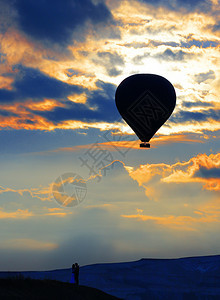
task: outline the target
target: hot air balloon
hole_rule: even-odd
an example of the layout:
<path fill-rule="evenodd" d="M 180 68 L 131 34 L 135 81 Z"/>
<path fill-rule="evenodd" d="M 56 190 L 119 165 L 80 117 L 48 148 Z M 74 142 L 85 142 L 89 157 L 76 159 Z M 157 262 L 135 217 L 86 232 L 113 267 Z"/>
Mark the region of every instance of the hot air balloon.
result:
<path fill-rule="evenodd" d="M 172 113 L 176 104 L 176 94 L 173 85 L 168 80 L 161 76 L 153 74 L 135 74 L 124 79 L 117 88 L 115 96 L 116 105 L 119 112 L 122 117 L 133 130 L 142 142 L 139 147 L 149 148 L 150 146 L 149 141 L 162 125 L 165 123 Z"/>

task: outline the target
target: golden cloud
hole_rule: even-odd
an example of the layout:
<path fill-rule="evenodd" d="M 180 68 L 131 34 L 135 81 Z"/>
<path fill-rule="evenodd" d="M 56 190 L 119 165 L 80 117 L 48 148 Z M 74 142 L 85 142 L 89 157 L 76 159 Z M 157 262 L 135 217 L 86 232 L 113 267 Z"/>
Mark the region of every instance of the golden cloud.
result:
<path fill-rule="evenodd" d="M 216 178 L 216 176 L 212 175 L 212 170 L 216 170 L 220 168 L 220 153 L 216 154 L 211 154 L 208 156 L 205 154 L 200 154 L 192 158 L 188 161 L 184 162 L 178 162 L 172 165 L 170 165 L 165 163 L 140 165 L 137 169 L 131 168 L 126 168 L 130 176 L 139 183 L 140 186 L 144 186 L 146 190 L 146 194 L 148 195 L 148 188 L 150 193 L 152 196 L 152 187 L 148 187 L 147 183 L 151 180 L 156 176 L 159 176 L 161 182 L 168 183 L 188 183 L 197 182 L 202 184 L 204 189 L 215 191 L 220 191 L 220 178 Z M 202 173 L 204 169 L 210 172 L 206 176 Z"/>
<path fill-rule="evenodd" d="M 72 212 L 57 212 L 51 213 L 53 212 L 45 214 L 43 215 L 47 216 L 51 216 L 62 217 L 66 217 L 68 215 L 72 214 Z"/>
<path fill-rule="evenodd" d="M 9 212 L 3 211 L 1 208 L 0 211 L 0 219 L 26 219 L 35 215 L 27 209 L 25 210 L 19 209 L 13 212 Z"/>
<path fill-rule="evenodd" d="M 31 196 L 32 197 L 36 198 L 42 201 L 51 201 L 52 195 L 50 195 L 50 187 L 45 187 L 33 188 L 27 189 L 29 188 L 23 189 L 13 189 L 6 187 L 7 188 L 0 186 L 0 194 L 6 193 L 10 192 L 19 194 L 21 196 L 25 196 L 25 193 L 29 193 Z"/>
<path fill-rule="evenodd" d="M 135 219 L 139 221 L 151 221 L 155 223 L 164 227 L 167 227 L 175 230 L 192 231 L 196 231 L 199 229 L 199 225 L 209 223 L 220 223 L 220 211 L 217 215 L 216 211 L 215 214 L 205 215 L 204 216 L 202 212 L 200 217 L 196 216 L 176 216 L 172 215 L 158 216 L 145 215 L 141 213 L 136 214 L 132 215 L 121 215 L 121 217 L 131 219 Z"/>
<path fill-rule="evenodd" d="M 97 39 L 95 32 L 88 30 L 83 41 L 74 41 L 74 44 L 69 45 L 68 49 L 73 55 L 62 52 L 57 48 L 51 49 L 39 44 L 35 44 L 20 32 L 12 27 L 6 32 L 0 36 L 1 40 L 1 51 L 5 58 L 1 65 L 0 78 L 0 88 L 12 89 L 14 79 L 8 74 L 17 72 L 13 67 L 18 64 L 28 67 L 35 68 L 49 76 L 66 83 L 80 86 L 88 90 L 97 90 L 96 81 L 100 80 L 118 85 L 124 78 L 134 73 L 155 73 L 164 76 L 176 86 L 178 101 L 176 111 L 185 109 L 181 106 L 183 100 L 192 101 L 208 101 L 213 104 L 215 110 L 219 102 L 218 96 L 220 74 L 218 69 L 219 51 L 217 32 L 213 32 L 210 28 L 216 24 L 215 15 L 195 12 L 171 11 L 161 7 L 155 10 L 152 5 L 135 1 L 123 1 L 116 5 L 111 1 L 107 2 L 114 19 L 119 22 L 115 29 L 120 31 L 121 38 L 108 39 L 102 38 Z M 102 130 L 113 128 L 122 133 L 129 133 L 129 127 L 105 122 L 83 122 L 74 120 L 64 121 L 56 124 L 41 116 L 30 113 L 27 109 L 52 111 L 55 107 L 65 105 L 52 99 L 45 99 L 41 102 L 35 104 L 30 98 L 29 103 L 9 105 L 5 105 L 3 109 L 10 112 L 16 112 L 17 116 L 0 116 L 0 128 L 6 128 L 36 130 L 95 128 Z M 180 135 L 185 132 L 201 133 L 205 130 L 216 131 L 220 129 L 220 121 L 210 119 L 206 121 L 196 121 L 181 123 L 168 123 L 160 129 L 159 134 L 169 135 L 173 134 Z M 116 54 L 123 59 L 123 66 L 117 76 L 109 76 L 105 63 L 105 59 L 99 57 L 99 53 Z M 185 53 L 186 58 L 177 60 L 171 58 L 168 63 L 163 63 L 164 53 L 168 48 L 174 53 Z M 213 73 L 213 79 L 199 83 L 195 82 L 195 75 L 208 72 L 210 69 Z M 80 96 L 69 95 L 69 100 L 78 103 L 86 103 L 86 96 L 83 92 Z M 201 43 L 210 41 L 210 46 L 203 47 Z M 199 107 L 194 107 L 193 111 L 201 111 Z M 217 4 L 216 0 L 212 0 L 214 8 Z M 189 44 L 196 41 L 193 45 Z"/>

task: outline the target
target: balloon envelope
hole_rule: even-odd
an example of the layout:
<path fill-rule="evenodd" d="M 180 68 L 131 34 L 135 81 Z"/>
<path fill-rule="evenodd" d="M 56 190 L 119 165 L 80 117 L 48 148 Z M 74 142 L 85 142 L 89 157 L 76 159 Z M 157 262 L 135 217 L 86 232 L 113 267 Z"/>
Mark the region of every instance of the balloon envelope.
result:
<path fill-rule="evenodd" d="M 135 74 L 123 80 L 117 88 L 115 98 L 117 108 L 122 117 L 133 130 L 142 142 L 148 142 L 162 125 L 163 125 L 173 112 L 176 104 L 176 94 L 173 85 L 168 80 L 161 76 L 153 74 Z"/>

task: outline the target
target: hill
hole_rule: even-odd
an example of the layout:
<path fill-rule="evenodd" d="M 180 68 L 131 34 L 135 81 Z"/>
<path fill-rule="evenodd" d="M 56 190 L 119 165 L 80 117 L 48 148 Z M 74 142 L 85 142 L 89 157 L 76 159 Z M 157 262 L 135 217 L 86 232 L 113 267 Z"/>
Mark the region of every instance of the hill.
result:
<path fill-rule="evenodd" d="M 6 300 L 18 299 L 27 300 L 35 300 L 62 299 L 66 300 L 70 299 L 79 300 L 115 300 L 120 299 L 113 296 L 107 294 L 97 289 L 89 287 L 84 286 L 80 286 L 76 287 L 69 283 L 64 283 L 59 281 L 51 280 L 41 280 L 26 278 L 25 280 L 22 276 L 18 276 L 20 277 L 0 279 L 0 298 Z"/>
<path fill-rule="evenodd" d="M 142 259 L 134 262 L 112 263 L 96 264 L 84 266 L 80 268 L 80 284 L 87 286 L 96 288 L 110 294 L 126 300 L 161 299 L 177 300 L 190 299 L 220 299 L 220 255 L 214 256 L 207 256 L 172 259 Z M 71 269 L 56 270 L 40 272 L 20 272 L 24 276 L 39 279 L 51 279 L 65 282 L 69 282 L 71 275 Z M 18 272 L 0 272 L 0 277 L 15 276 L 19 274 Z"/>

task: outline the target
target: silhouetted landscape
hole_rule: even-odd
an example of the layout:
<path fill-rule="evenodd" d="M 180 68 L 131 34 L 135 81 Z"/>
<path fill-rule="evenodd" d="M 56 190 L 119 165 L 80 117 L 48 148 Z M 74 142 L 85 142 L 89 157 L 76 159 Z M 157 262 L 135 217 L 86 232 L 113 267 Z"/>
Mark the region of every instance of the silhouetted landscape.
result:
<path fill-rule="evenodd" d="M 18 276 L 14 278 L 10 278 L 0 279 L 0 293 L 1 299 L 9 300 L 10 299 L 23 299 L 21 300 L 30 299 L 64 299 L 87 300 L 93 299 L 102 300 L 116 300 L 120 298 L 109 295 L 97 289 L 89 287 L 81 286 L 74 286 L 70 283 L 66 283 L 54 280 L 50 280 L 44 279 L 44 280 L 25 278 Z"/>
<path fill-rule="evenodd" d="M 35 296 L 54 295 L 53 299 L 117 299 L 106 294 L 108 294 L 127 300 L 158 299 L 220 299 L 220 255 L 208 256 L 174 259 L 142 259 L 138 261 L 130 262 L 96 264 L 84 266 L 80 268 L 80 285 L 78 289 L 69 283 L 71 275 L 71 269 L 64 269 L 47 271 L 17 272 L 0 272 L 0 278 L 16 277 L 27 278 L 27 280 L 19 281 L 7 279 L 1 279 L 1 299 L 14 299 L 12 298 L 6 298 L 16 295 L 17 299 L 23 299 L 31 295 Z M 45 298 L 28 298 L 31 299 L 47 299 Z M 28 278 L 37 279 L 37 281 L 28 279 Z"/>

